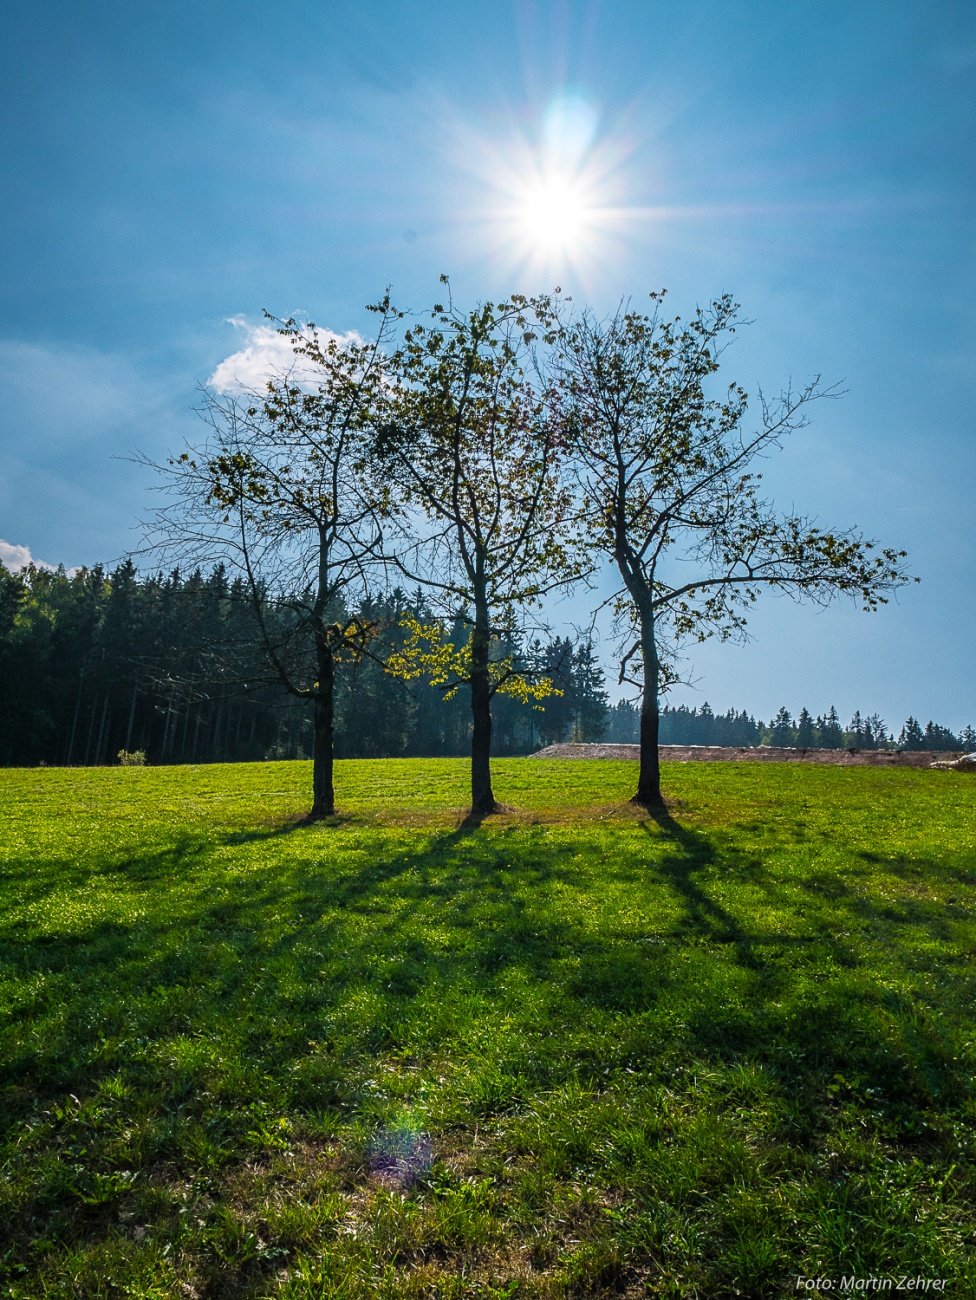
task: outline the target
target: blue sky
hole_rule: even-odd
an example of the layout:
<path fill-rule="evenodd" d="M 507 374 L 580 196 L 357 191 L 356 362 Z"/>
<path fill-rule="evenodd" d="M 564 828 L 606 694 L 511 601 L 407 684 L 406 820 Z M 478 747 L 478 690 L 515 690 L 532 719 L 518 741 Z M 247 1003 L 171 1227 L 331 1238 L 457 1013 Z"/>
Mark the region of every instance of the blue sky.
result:
<path fill-rule="evenodd" d="M 614 0 L 556 3 L 282 3 L 109 0 L 80 7 L 39 0 L 6 10 L 2 62 L 0 349 L 0 538 L 44 561 L 72 565 L 114 559 L 138 543 L 137 520 L 151 508 L 147 474 L 122 458 L 136 448 L 157 456 L 198 433 L 196 386 L 243 345 L 265 306 L 277 314 L 303 311 L 332 330 L 369 329 L 364 306 L 391 284 L 399 304 L 421 309 L 437 295 L 437 275 L 449 272 L 459 301 L 559 285 L 601 310 L 666 285 L 676 312 L 730 290 L 753 322 L 727 356 L 725 369 L 751 392 L 820 373 L 846 388 L 766 469 L 775 499 L 906 548 L 923 582 L 873 618 L 841 604 L 824 613 L 772 599 L 755 615 L 748 647 L 704 647 L 687 665 L 699 686 L 677 698 L 770 714 L 778 707 L 878 711 L 898 727 L 909 711 L 957 726 L 975 720 L 976 564 L 974 391 L 976 11 L 963 2 L 667 3 Z M 557 103 L 582 106 L 594 218 L 585 239 L 546 254 L 528 246 L 507 215 L 532 182 Z"/>

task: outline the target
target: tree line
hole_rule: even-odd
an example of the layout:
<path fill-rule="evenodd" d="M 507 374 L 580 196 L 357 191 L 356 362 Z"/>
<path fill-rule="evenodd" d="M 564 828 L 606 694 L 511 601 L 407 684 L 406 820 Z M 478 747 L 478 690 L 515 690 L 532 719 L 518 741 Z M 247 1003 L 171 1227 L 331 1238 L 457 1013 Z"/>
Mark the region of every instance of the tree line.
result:
<path fill-rule="evenodd" d="M 872 750 L 877 749 L 921 751 L 976 751 L 976 729 L 970 724 L 957 733 L 930 720 L 924 727 L 913 716 L 907 719 L 897 735 L 889 731 L 886 722 L 876 713 L 866 714 L 856 711 L 847 725 L 843 727 L 835 706 L 814 718 L 804 706 L 795 720 L 784 706 L 767 724 L 743 711 L 716 714 L 707 702 L 700 707 L 664 706 L 661 711 L 660 743 L 664 745 L 696 745 L 730 747 L 752 747 L 760 745 L 783 747 Z M 635 743 L 639 735 L 639 710 L 631 701 L 621 699 L 609 710 L 605 737 L 608 742 Z"/>
<path fill-rule="evenodd" d="M 282 691 L 269 669 L 246 585 L 219 565 L 205 575 L 200 572 L 140 575 L 130 560 L 108 571 L 98 566 L 72 574 L 30 569 L 14 575 L 0 566 L 0 765 L 96 765 L 117 763 L 120 752 L 142 754 L 153 764 L 305 758 L 311 754 L 313 723 L 307 703 Z M 520 669 L 550 678 L 554 692 L 537 701 L 501 696 L 494 706 L 493 753 L 519 756 L 562 741 L 638 743 L 640 734 L 640 707 L 627 698 L 609 705 L 606 676 L 591 643 L 581 638 L 537 636 L 512 649 Z M 379 654 L 350 663 L 336 684 L 336 757 L 458 756 L 470 752 L 470 708 L 460 691 L 450 697 L 424 679 L 407 682 L 388 673 Z M 663 705 L 660 717 L 660 744 L 748 747 L 764 744 L 816 748 L 976 750 L 976 733 L 970 725 L 958 734 L 935 723 L 907 719 L 897 737 L 877 714 L 856 713 L 845 728 L 833 707 L 815 719 L 804 707 L 795 720 L 784 707 L 766 724 L 743 710 L 716 714 L 707 702 L 699 707 Z M 409 635 L 405 616 L 427 625 L 437 619 L 418 590 L 410 597 L 396 591 L 357 613 L 384 629 L 375 648 L 388 656 L 401 650 Z M 464 628 L 445 628 L 446 637 L 463 636 Z"/>
<path fill-rule="evenodd" d="M 140 574 L 129 560 L 109 572 L 98 566 L 70 575 L 31 568 L 14 575 L 0 565 L 0 765 L 98 765 L 116 763 L 120 752 L 142 754 L 153 764 L 303 758 L 312 754 L 314 722 L 307 701 L 282 691 L 267 662 L 262 636 L 245 582 L 218 565 L 209 572 Z M 377 628 L 373 655 L 349 661 L 337 678 L 335 736 L 336 757 L 457 756 L 470 750 L 470 710 L 461 693 L 450 694 L 423 680 L 407 682 L 384 670 L 383 658 L 401 649 L 408 636 L 405 616 L 429 626 L 437 620 L 419 591 L 411 597 L 397 591 L 341 616 L 355 616 Z M 555 692 L 536 702 L 503 695 L 495 708 L 494 753 L 519 755 L 567 739 L 590 741 L 601 738 L 609 711 L 604 675 L 591 645 L 581 639 L 536 637 L 510 649 L 524 669 L 550 678 Z M 265 632 L 283 642 L 295 619 L 288 603 L 264 605 Z M 446 627 L 446 636 L 463 634 L 460 628 Z"/>

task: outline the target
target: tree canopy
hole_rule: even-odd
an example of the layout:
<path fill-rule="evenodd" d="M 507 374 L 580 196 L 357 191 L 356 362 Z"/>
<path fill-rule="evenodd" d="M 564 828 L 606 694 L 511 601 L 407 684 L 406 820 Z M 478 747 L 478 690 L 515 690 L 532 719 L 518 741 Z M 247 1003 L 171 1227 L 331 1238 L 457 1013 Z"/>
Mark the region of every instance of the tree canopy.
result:
<path fill-rule="evenodd" d="M 737 321 L 738 306 L 726 295 L 685 321 L 664 319 L 661 294 L 651 294 L 652 310 L 647 314 L 623 307 L 605 321 L 584 310 L 569 320 L 559 335 L 558 377 L 572 411 L 570 448 L 579 490 L 579 523 L 594 550 L 614 561 L 622 584 L 615 606 L 630 634 L 621 657 L 621 679 L 633 680 L 641 687 L 641 760 L 636 802 L 650 806 L 662 802 L 658 756 L 660 695 L 673 675 L 677 650 L 683 640 L 743 635 L 749 609 L 765 587 L 821 603 L 847 592 L 873 611 L 907 578 L 903 552 L 879 547 L 854 529 L 823 529 L 807 516 L 779 512 L 761 494 L 756 462 L 805 422 L 805 407 L 829 393 L 815 381 L 798 391 L 787 389 L 775 403 L 760 397 L 758 422 L 747 426 L 748 395 L 734 383 L 714 394 L 709 383 Z"/>
<path fill-rule="evenodd" d="M 269 377 L 264 391 L 224 397 L 208 391 L 204 412 L 211 433 L 205 442 L 171 458 L 160 470 L 172 502 L 157 513 L 151 533 L 153 549 L 189 561 L 218 559 L 243 580 L 269 663 L 284 690 L 312 703 L 314 718 L 312 817 L 330 816 L 335 810 L 333 774 L 335 677 L 338 663 L 363 654 L 374 628 L 348 613 L 350 596 L 360 607 L 371 591 L 369 572 L 381 563 L 380 524 L 391 508 L 388 486 L 374 470 L 370 443 L 386 399 L 384 346 L 397 315 L 387 298 L 377 308 L 381 324 L 373 341 L 324 336 L 313 326 L 285 320 L 280 328 L 293 344 L 295 364 L 286 374 Z M 271 606 L 289 610 L 289 619 L 270 618 Z"/>
<path fill-rule="evenodd" d="M 469 691 L 472 711 L 472 812 L 480 816 L 495 809 L 490 772 L 493 697 L 499 692 L 542 698 L 551 688 L 547 679 L 518 668 L 510 651 L 524 626 L 525 611 L 556 587 L 573 582 L 581 572 L 569 531 L 572 499 L 560 470 L 565 426 L 553 392 L 538 376 L 535 343 L 554 341 L 554 318 L 550 299 L 515 296 L 501 303 L 485 303 L 467 313 L 437 303 L 428 322 L 412 323 L 391 362 L 393 417 L 380 431 L 375 452 L 406 502 L 393 559 L 404 574 L 423 583 L 433 603 L 454 616 L 467 633 L 460 643 L 429 636 L 418 624 L 411 644 L 393 665 L 405 677 L 425 671 L 450 694 L 462 685 Z"/>

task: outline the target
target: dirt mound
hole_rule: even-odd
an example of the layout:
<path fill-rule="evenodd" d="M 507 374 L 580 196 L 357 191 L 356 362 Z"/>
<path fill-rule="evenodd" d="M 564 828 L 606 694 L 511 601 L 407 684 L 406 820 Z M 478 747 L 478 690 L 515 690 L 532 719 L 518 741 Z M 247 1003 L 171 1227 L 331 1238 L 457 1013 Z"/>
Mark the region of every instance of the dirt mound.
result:
<path fill-rule="evenodd" d="M 718 761 L 774 762 L 798 762 L 839 765 L 904 766 L 926 768 L 937 762 L 948 762 L 958 758 L 960 753 L 927 751 L 783 748 L 767 746 L 745 748 L 663 745 L 658 748 L 661 762 Z M 529 756 L 533 758 L 574 759 L 612 759 L 635 760 L 639 759 L 639 744 L 599 744 L 565 743 L 547 747 Z"/>

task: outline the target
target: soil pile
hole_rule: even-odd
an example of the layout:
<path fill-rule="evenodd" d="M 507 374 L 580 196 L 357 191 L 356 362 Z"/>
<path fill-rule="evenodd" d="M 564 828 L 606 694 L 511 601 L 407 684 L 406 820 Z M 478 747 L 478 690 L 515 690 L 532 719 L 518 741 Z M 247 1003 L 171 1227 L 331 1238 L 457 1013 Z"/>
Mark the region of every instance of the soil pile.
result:
<path fill-rule="evenodd" d="M 839 765 L 905 766 L 925 769 L 938 762 L 949 762 L 960 757 L 960 752 L 838 749 L 809 749 L 763 746 L 745 748 L 663 745 L 658 748 L 661 762 L 716 761 L 776 762 L 798 762 Z M 640 747 L 636 744 L 600 744 L 564 743 L 547 747 L 529 756 L 533 758 L 638 760 Z"/>

